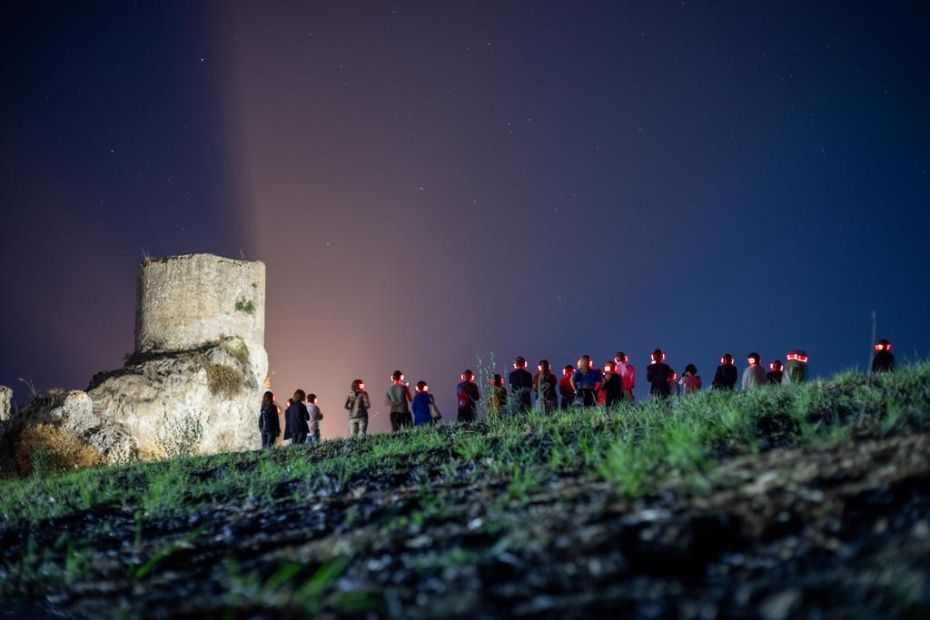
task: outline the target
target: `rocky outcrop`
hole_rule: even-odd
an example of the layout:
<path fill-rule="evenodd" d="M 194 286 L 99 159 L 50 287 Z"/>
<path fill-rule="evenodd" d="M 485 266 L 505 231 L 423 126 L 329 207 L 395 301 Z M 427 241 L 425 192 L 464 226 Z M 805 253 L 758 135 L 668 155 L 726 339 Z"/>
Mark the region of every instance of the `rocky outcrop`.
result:
<path fill-rule="evenodd" d="M 154 353 L 136 356 L 122 369 L 96 376 L 87 393 L 97 416 L 115 421 L 134 441 L 141 458 L 154 458 L 189 453 L 210 453 L 251 448 L 257 441 L 257 419 L 256 406 L 267 370 L 267 358 L 263 348 L 257 348 L 238 337 L 227 337 L 220 341 L 204 344 L 196 349 L 166 353 Z"/>
<path fill-rule="evenodd" d="M 264 347 L 264 308 L 265 268 L 262 262 L 239 261 L 205 254 L 198 254 L 145 261 L 139 266 L 135 342 L 137 346 L 123 368 L 97 374 L 86 391 L 57 392 L 35 400 L 9 426 L 18 433 L 41 424 L 63 429 L 111 462 L 199 453 L 204 454 L 256 447 L 257 440 L 257 408 L 269 364 Z"/>
<path fill-rule="evenodd" d="M 95 411 L 94 403 L 87 392 L 77 390 L 67 392 L 55 391 L 35 400 L 23 410 L 16 420 L 20 430 L 32 427 L 55 428 L 66 432 L 110 462 L 123 463 L 133 460 L 137 455 L 136 443 L 133 438 L 118 421 L 100 411 Z M 44 446 L 48 449 L 54 450 L 54 446 Z"/>

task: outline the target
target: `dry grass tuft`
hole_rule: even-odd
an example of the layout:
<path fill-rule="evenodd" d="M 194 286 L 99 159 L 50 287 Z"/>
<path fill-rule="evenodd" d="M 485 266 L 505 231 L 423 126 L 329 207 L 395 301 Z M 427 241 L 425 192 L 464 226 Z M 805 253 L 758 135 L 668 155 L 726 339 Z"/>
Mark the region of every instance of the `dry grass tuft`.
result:
<path fill-rule="evenodd" d="M 238 343 L 234 344 L 228 341 L 224 343 L 223 348 L 227 353 L 243 366 L 247 366 L 250 362 L 249 355 L 249 348 L 243 340 L 239 340 Z"/>
<path fill-rule="evenodd" d="M 156 461 L 165 459 L 167 456 L 165 449 L 156 443 L 149 443 L 138 446 L 138 457 L 140 461 Z"/>
<path fill-rule="evenodd" d="M 227 366 L 208 362 L 204 365 L 207 374 L 208 386 L 210 393 L 214 396 L 224 396 L 228 398 L 232 398 L 242 391 L 245 385 L 245 379 L 241 371 Z"/>
<path fill-rule="evenodd" d="M 103 465 L 106 461 L 102 453 L 81 441 L 75 436 L 59 426 L 48 424 L 41 424 L 23 429 L 16 451 L 17 469 L 21 475 L 59 471 Z"/>

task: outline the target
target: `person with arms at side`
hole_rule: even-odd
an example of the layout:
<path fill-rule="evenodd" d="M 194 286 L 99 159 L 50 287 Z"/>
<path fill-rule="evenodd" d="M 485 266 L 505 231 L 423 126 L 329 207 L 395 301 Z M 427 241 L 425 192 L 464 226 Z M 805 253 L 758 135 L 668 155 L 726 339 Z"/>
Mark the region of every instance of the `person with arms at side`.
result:
<path fill-rule="evenodd" d="M 808 356 L 805 350 L 793 350 L 787 354 L 787 363 L 782 378 L 782 385 L 801 384 L 807 382 L 808 372 Z"/>
<path fill-rule="evenodd" d="M 496 373 L 491 376 L 490 381 L 489 413 L 494 416 L 502 416 L 509 413 L 507 407 L 508 401 L 508 397 L 503 378 L 500 374 Z"/>
<path fill-rule="evenodd" d="M 685 368 L 679 381 L 679 384 L 681 388 L 681 394 L 685 396 L 697 393 L 702 389 L 702 382 L 700 377 L 694 364 L 688 364 Z"/>
<path fill-rule="evenodd" d="M 780 385 L 782 381 L 784 367 L 782 362 L 776 359 L 770 363 L 770 369 L 766 376 L 767 382 L 771 385 Z"/>
<path fill-rule="evenodd" d="M 622 379 L 617 370 L 617 365 L 615 361 L 611 360 L 606 363 L 604 369 L 603 380 L 601 383 L 600 388 L 604 395 L 604 403 L 605 408 L 609 408 L 620 402 L 623 398 L 623 384 Z"/>
<path fill-rule="evenodd" d="M 510 390 L 510 399 L 512 408 L 514 413 L 521 413 L 530 410 L 532 407 L 533 376 L 526 370 L 526 361 L 522 356 L 518 356 L 513 363 L 514 370 L 509 373 L 508 379 Z"/>
<path fill-rule="evenodd" d="M 738 375 L 733 356 L 729 353 L 725 353 L 721 358 L 721 362 L 716 371 L 712 384 L 712 389 L 733 390 L 737 382 Z"/>
<path fill-rule="evenodd" d="M 367 429 L 369 418 L 369 412 L 371 405 L 369 396 L 365 388 L 365 382 L 361 379 L 357 379 L 352 382 L 349 394 L 346 399 L 344 408 L 348 411 L 350 438 L 363 438 L 367 437 Z"/>
<path fill-rule="evenodd" d="M 761 365 L 761 357 L 757 352 L 753 352 L 747 355 L 748 366 L 743 372 L 741 384 L 741 389 L 745 391 L 755 389 L 767 385 L 766 373 Z"/>
<path fill-rule="evenodd" d="M 569 408 L 574 402 L 576 394 L 572 382 L 574 368 L 570 365 L 566 365 L 563 369 L 563 376 L 559 379 L 560 409 L 565 410 Z"/>
<path fill-rule="evenodd" d="M 572 388 L 575 393 L 575 404 L 585 408 L 594 407 L 597 405 L 597 400 L 596 389 L 598 385 L 603 379 L 602 373 L 598 370 L 594 368 L 594 364 L 590 355 L 583 355 L 577 362 L 575 370 L 572 375 L 571 384 Z"/>
<path fill-rule="evenodd" d="M 669 378 L 669 397 L 678 397 L 680 394 L 680 386 L 678 380 L 679 379 L 677 373 L 673 370 L 671 375 Z"/>
<path fill-rule="evenodd" d="M 285 413 L 285 429 L 284 440 L 290 439 L 292 445 L 305 443 L 310 430 L 308 423 L 310 419 L 309 412 L 304 402 L 306 398 L 306 394 L 303 390 L 299 389 L 295 391 L 291 404 L 288 407 Z"/>
<path fill-rule="evenodd" d="M 665 363 L 666 355 L 662 350 L 657 348 L 651 355 L 651 363 L 647 368 L 647 380 L 650 384 L 650 394 L 656 398 L 668 398 L 671 393 L 669 380 L 674 373 L 670 367 Z"/>
<path fill-rule="evenodd" d="M 435 406 L 434 396 L 429 392 L 428 384 L 424 381 L 418 381 L 415 387 L 415 393 L 412 404 L 413 422 L 414 427 L 429 426 L 436 424 L 433 415 L 433 409 Z"/>
<path fill-rule="evenodd" d="M 278 416 L 278 408 L 274 401 L 274 394 L 270 391 L 266 391 L 263 396 L 261 406 L 258 426 L 261 436 L 261 444 L 262 448 L 272 448 L 280 433 L 280 426 Z"/>
<path fill-rule="evenodd" d="M 536 393 L 536 403 L 539 410 L 545 412 L 552 412 L 558 408 L 558 402 L 556 392 L 556 388 L 558 384 L 558 380 L 552 372 L 548 360 L 542 359 L 538 365 L 538 371 L 533 379 L 533 388 Z"/>
<path fill-rule="evenodd" d="M 405 382 L 405 378 L 403 374 L 400 370 L 395 370 L 391 376 L 392 384 L 387 391 L 385 398 L 385 405 L 389 407 L 390 413 L 389 413 L 392 432 L 395 433 L 401 430 L 412 426 L 413 421 L 409 405 L 413 398 L 409 389 L 409 385 Z"/>
<path fill-rule="evenodd" d="M 871 373 L 884 373 L 893 372 L 895 368 L 895 358 L 891 351 L 892 347 L 891 342 L 885 339 L 880 339 L 874 346 L 874 354 L 871 367 Z"/>
<path fill-rule="evenodd" d="M 457 391 L 458 409 L 457 414 L 458 422 L 471 422 L 477 420 L 477 407 L 480 400 L 480 392 L 474 381 L 474 374 L 472 370 L 466 369 L 461 375 L 461 381 L 457 386 Z"/>
<path fill-rule="evenodd" d="M 317 444 L 321 441 L 320 423 L 323 419 L 323 415 L 318 404 L 318 399 L 316 395 L 311 393 L 307 398 L 307 406 L 310 417 L 309 428 L 310 428 L 306 443 Z"/>
<path fill-rule="evenodd" d="M 617 367 L 617 371 L 622 381 L 623 387 L 623 399 L 630 403 L 634 403 L 634 397 L 633 392 L 635 388 L 636 374 L 634 366 L 630 363 L 627 355 L 622 350 L 616 353 L 615 360 Z"/>

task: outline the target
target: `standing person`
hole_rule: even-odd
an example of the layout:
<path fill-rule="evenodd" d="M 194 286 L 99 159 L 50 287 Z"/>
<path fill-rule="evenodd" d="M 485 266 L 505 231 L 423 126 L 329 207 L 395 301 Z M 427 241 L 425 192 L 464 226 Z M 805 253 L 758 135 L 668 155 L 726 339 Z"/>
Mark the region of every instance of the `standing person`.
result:
<path fill-rule="evenodd" d="M 674 374 L 672 370 L 668 365 L 664 363 L 666 356 L 662 350 L 657 348 L 651 355 L 651 359 L 652 363 L 647 367 L 647 380 L 650 384 L 650 394 L 658 398 L 665 398 L 669 397 L 671 393 L 669 379 Z"/>
<path fill-rule="evenodd" d="M 577 362 L 575 371 L 572 373 L 571 384 L 572 388 L 575 393 L 575 403 L 586 408 L 596 406 L 596 387 L 603 379 L 601 372 L 593 368 L 593 362 L 590 355 L 583 355 Z"/>
<path fill-rule="evenodd" d="M 457 387 L 458 410 L 457 414 L 458 422 L 470 422 L 477 419 L 477 406 L 480 399 L 480 392 L 474 381 L 474 374 L 471 369 L 466 369 L 461 375 L 461 381 Z"/>
<path fill-rule="evenodd" d="M 748 366 L 744 371 L 742 376 L 741 387 L 742 391 L 751 390 L 767 385 L 766 373 L 761 365 L 761 358 L 758 353 L 753 352 L 747 355 Z"/>
<path fill-rule="evenodd" d="M 310 433 L 307 437 L 307 443 L 320 443 L 320 424 L 323 420 L 323 412 L 317 402 L 317 398 L 316 394 L 311 394 L 307 396 L 307 409 L 310 413 Z"/>
<path fill-rule="evenodd" d="M 354 438 L 359 437 L 363 438 L 367 437 L 368 415 L 371 405 L 369 395 L 365 389 L 365 385 L 363 379 L 357 379 L 352 382 L 350 390 L 345 402 L 344 408 L 348 411 L 349 423 L 350 437 Z"/>
<path fill-rule="evenodd" d="M 617 371 L 617 365 L 615 361 L 611 360 L 605 366 L 601 389 L 604 395 L 604 406 L 608 408 L 612 407 L 623 399 L 623 383 L 619 373 Z"/>
<path fill-rule="evenodd" d="M 622 381 L 623 387 L 623 399 L 630 403 L 634 403 L 634 397 L 633 392 L 635 388 L 636 375 L 634 366 L 629 363 L 629 357 L 622 351 L 618 351 L 615 357 L 615 361 L 617 365 L 617 371 Z"/>
<path fill-rule="evenodd" d="M 309 432 L 307 439 L 307 443 L 317 443 L 321 442 L 320 423 L 324 417 L 317 403 L 317 395 L 310 393 L 307 398 L 307 406 L 310 417 Z"/>
<path fill-rule="evenodd" d="M 563 367 L 563 377 L 559 379 L 560 409 L 565 410 L 569 408 L 574 402 L 576 394 L 572 382 L 572 378 L 574 369 L 570 364 Z"/>
<path fill-rule="evenodd" d="M 805 383 L 808 375 L 808 356 L 805 350 L 793 350 L 787 354 L 787 363 L 783 372 L 782 383 L 784 385 Z"/>
<path fill-rule="evenodd" d="M 400 370 L 395 370 L 391 375 L 392 384 L 387 391 L 385 398 L 385 405 L 389 407 L 390 413 L 389 413 L 392 431 L 395 433 L 401 430 L 412 426 L 413 420 L 409 405 L 413 398 L 409 389 L 409 384 L 405 382 L 405 378 L 403 374 Z"/>
<path fill-rule="evenodd" d="M 414 427 L 428 426 L 435 424 L 432 413 L 432 407 L 435 407 L 435 402 L 433 396 L 429 391 L 428 386 L 425 381 L 418 381 L 415 387 L 416 394 L 414 395 L 412 403 L 413 423 Z"/>
<path fill-rule="evenodd" d="M 508 397 L 503 378 L 500 374 L 496 373 L 490 377 L 490 398 L 489 402 L 490 408 L 491 415 L 501 416 L 507 413 L 507 407 Z"/>
<path fill-rule="evenodd" d="M 261 436 L 261 444 L 262 448 L 271 448 L 280 434 L 280 425 L 278 417 L 278 408 L 274 401 L 274 394 L 270 391 L 266 391 L 263 396 L 260 411 L 258 426 Z"/>
<path fill-rule="evenodd" d="M 882 373 L 893 372 L 895 368 L 895 356 L 891 353 L 892 345 L 887 339 L 880 339 L 874 346 L 875 353 L 873 357 L 871 368 L 871 373 Z"/>
<path fill-rule="evenodd" d="M 702 389 L 702 382 L 700 377 L 694 364 L 688 364 L 685 368 L 679 381 L 681 388 L 682 395 L 685 396 L 697 393 Z"/>
<path fill-rule="evenodd" d="M 533 377 L 526 369 L 527 362 L 522 356 L 518 356 L 513 363 L 514 370 L 509 373 L 508 381 L 510 389 L 511 404 L 515 413 L 519 413 L 524 412 L 532 408 L 532 399 Z"/>
<path fill-rule="evenodd" d="M 770 363 L 770 369 L 766 376 L 767 382 L 771 385 L 780 385 L 783 377 L 783 363 L 779 360 L 776 359 Z"/>
<path fill-rule="evenodd" d="M 678 377 L 677 373 L 673 370 L 671 375 L 669 378 L 669 397 L 675 397 L 679 396 L 680 392 L 680 386 L 678 381 Z"/>
<path fill-rule="evenodd" d="M 288 407 L 285 413 L 285 429 L 284 440 L 290 439 L 292 445 L 305 443 L 309 432 L 309 427 L 308 423 L 310 419 L 309 412 L 304 402 L 306 399 L 306 394 L 303 390 L 299 389 L 295 391 L 291 404 Z"/>
<path fill-rule="evenodd" d="M 716 371 L 712 384 L 712 388 L 716 389 L 733 390 L 737 382 L 737 371 L 733 356 L 726 352 L 721 358 L 721 362 Z"/>
<path fill-rule="evenodd" d="M 542 359 L 538 365 L 538 371 L 533 380 L 533 387 L 536 394 L 538 408 L 546 413 L 551 412 L 558 408 L 558 404 L 556 392 L 556 388 L 558 381 L 552 372 L 548 360 Z"/>

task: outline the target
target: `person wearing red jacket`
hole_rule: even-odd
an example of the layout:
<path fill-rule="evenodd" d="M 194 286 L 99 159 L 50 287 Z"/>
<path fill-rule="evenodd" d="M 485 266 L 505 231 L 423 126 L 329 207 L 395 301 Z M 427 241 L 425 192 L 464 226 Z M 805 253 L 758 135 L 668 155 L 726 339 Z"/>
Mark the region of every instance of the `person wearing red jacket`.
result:
<path fill-rule="evenodd" d="M 574 370 L 573 365 L 566 365 L 563 369 L 563 375 L 558 384 L 560 396 L 560 409 L 565 410 L 573 405 L 575 398 L 575 391 L 572 384 L 572 378 Z"/>
<path fill-rule="evenodd" d="M 633 392 L 636 381 L 636 375 L 635 368 L 629 363 L 628 356 L 621 351 L 616 354 L 615 361 L 617 368 L 617 372 L 621 378 L 623 390 L 623 399 L 628 402 L 632 403 L 634 399 Z"/>

